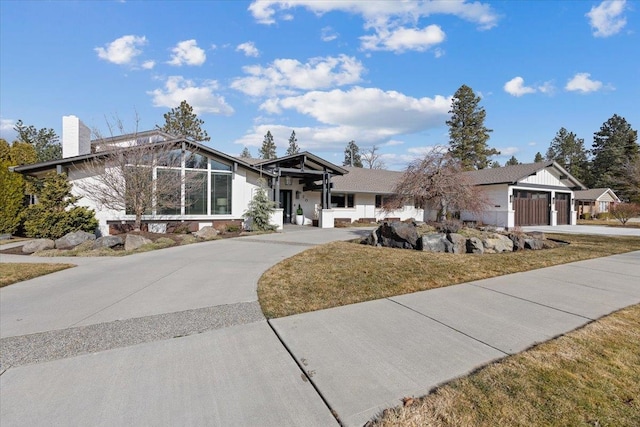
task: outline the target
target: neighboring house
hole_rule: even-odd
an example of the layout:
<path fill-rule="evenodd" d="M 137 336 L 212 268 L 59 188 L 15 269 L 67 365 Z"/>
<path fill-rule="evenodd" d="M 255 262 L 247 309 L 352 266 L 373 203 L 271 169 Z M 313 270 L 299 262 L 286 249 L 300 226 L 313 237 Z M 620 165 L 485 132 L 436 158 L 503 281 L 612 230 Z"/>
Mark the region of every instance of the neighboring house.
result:
<path fill-rule="evenodd" d="M 386 199 L 393 196 L 393 191 L 403 172 L 338 166 L 308 152 L 267 160 L 234 157 L 185 138 L 177 138 L 157 130 L 91 141 L 89 129 L 75 116 L 64 116 L 63 121 L 63 159 L 13 168 L 18 173 L 39 177 L 50 171 L 65 172 L 74 186 L 74 192 L 83 197 L 79 203 L 95 210 L 102 234 L 111 234 L 133 222 L 135 216 L 128 212 L 108 209 L 96 202 L 91 194 L 82 194 L 83 182 L 94 180 L 97 172 L 88 172 L 87 165 L 103 158 L 105 153 L 115 147 L 132 147 L 149 144 L 179 144 L 182 155 L 193 153 L 197 161 L 187 163 L 183 160 L 180 167 L 168 168 L 181 175 L 198 174 L 203 178 L 197 188 L 183 185 L 181 191 L 182 205 L 170 212 L 155 208 L 141 219 L 153 230 L 161 231 L 176 223 L 186 223 L 192 231 L 208 225 L 217 226 L 241 221 L 262 177 L 267 180 L 269 193 L 277 208 L 271 221 L 279 228 L 294 221 L 296 209 L 300 207 L 304 214 L 304 224 L 309 225 L 317 221 L 320 227 L 331 228 L 338 221 L 376 221 L 388 218 L 404 220 L 412 218 L 419 220 L 433 219 L 435 212 L 410 204 L 391 212 L 383 210 Z M 576 224 L 574 190 L 584 190 L 584 186 L 554 161 L 465 172 L 471 181 L 482 188 L 490 203 L 488 208 L 479 218 L 462 211 L 460 219 L 508 228 L 516 226 Z M 166 166 L 154 166 L 153 177 Z"/>
<path fill-rule="evenodd" d="M 595 188 L 592 189 L 576 191 L 575 196 L 575 209 L 579 217 L 583 218 L 587 214 L 590 216 L 595 216 L 600 213 L 604 213 L 609 212 L 611 205 L 622 202 L 610 188 Z"/>

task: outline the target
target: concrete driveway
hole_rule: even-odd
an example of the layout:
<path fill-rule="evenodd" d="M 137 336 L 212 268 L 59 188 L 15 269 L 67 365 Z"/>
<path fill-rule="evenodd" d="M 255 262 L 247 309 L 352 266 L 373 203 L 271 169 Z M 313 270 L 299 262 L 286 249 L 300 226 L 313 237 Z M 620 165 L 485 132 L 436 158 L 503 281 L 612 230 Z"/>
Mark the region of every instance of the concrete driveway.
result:
<path fill-rule="evenodd" d="M 612 236 L 627 236 L 640 237 L 640 228 L 613 227 L 589 225 L 563 225 L 561 226 L 529 226 L 521 227 L 523 231 L 527 232 L 534 231 L 539 231 L 548 233 L 586 234 Z"/>
<path fill-rule="evenodd" d="M 336 420 L 265 320 L 257 302 L 256 283 L 264 271 L 281 260 L 321 243 L 356 238 L 368 231 L 360 229 L 321 230 L 301 227 L 287 229 L 286 233 L 214 241 L 117 258 L 82 259 L 77 267 L 0 289 L 0 360 L 2 364 L 0 380 L 0 418 L 2 426 L 75 425 L 212 425 L 265 426 L 336 425 Z M 0 262 L 34 261 L 35 257 L 3 256 Z"/>
<path fill-rule="evenodd" d="M 640 302 L 640 251 L 495 278 L 461 285 L 266 321 L 257 302 L 256 282 L 268 267 L 316 244 L 356 238 L 369 232 L 362 229 L 322 230 L 304 227 L 287 229 L 285 233 L 215 241 L 125 257 L 82 260 L 80 266 L 0 289 L 0 422 L 1 426 L 95 425 L 326 426 L 335 425 L 360 426 L 387 407 L 399 404 L 402 397 L 427 393 L 434 386 L 467 373 L 487 363 L 563 333 L 617 309 Z M 2 256 L 1 262 L 22 261 L 24 257 Z"/>

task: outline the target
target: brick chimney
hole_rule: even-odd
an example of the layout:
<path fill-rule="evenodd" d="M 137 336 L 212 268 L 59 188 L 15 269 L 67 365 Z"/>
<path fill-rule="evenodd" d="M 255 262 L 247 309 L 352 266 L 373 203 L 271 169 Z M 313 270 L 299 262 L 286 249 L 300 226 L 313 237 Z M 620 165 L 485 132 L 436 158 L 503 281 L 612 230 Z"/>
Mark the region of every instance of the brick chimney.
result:
<path fill-rule="evenodd" d="M 63 158 L 67 158 L 91 153 L 91 131 L 78 117 L 71 115 L 62 117 L 62 150 Z"/>

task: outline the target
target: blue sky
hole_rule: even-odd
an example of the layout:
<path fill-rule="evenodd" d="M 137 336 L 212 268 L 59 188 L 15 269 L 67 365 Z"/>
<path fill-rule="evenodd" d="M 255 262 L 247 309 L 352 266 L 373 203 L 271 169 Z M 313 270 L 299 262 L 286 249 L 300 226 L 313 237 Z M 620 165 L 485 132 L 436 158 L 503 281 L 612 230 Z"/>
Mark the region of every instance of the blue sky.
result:
<path fill-rule="evenodd" d="M 538 151 L 544 154 L 556 132 L 563 126 L 583 138 L 590 149 L 594 134 L 613 113 L 623 116 L 636 129 L 640 129 L 640 1 L 507 1 L 497 2 L 433 1 L 179 1 L 0 1 L 0 135 L 11 141 L 14 137 L 13 124 L 20 119 L 39 128 L 52 128 L 61 135 L 61 116 L 72 114 L 106 135 L 105 118 L 121 117 L 127 131 L 134 131 L 136 111 L 141 131 L 163 124 L 163 114 L 186 98 L 205 123 L 212 147 L 237 156 L 246 145 L 255 157 L 268 129 L 274 134 L 279 156 L 285 152 L 289 135 L 295 129 L 300 147 L 340 164 L 346 143 L 354 139 L 362 151 L 376 145 L 388 168 L 399 170 L 430 147 L 449 144 L 446 122 L 452 96 L 463 83 L 473 88 L 487 112 L 486 126 L 494 130 L 488 143 L 503 153 L 495 159 L 503 164 L 512 155 L 522 162 L 531 162 Z"/>

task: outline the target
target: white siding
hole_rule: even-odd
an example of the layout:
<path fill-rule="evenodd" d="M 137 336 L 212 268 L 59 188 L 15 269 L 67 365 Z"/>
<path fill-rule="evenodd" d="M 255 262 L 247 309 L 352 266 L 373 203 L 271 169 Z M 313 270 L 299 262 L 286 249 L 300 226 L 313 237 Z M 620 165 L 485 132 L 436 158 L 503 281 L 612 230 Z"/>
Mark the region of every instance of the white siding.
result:
<path fill-rule="evenodd" d="M 519 183 L 524 184 L 535 184 L 549 186 L 560 186 L 565 187 L 558 177 L 553 174 L 547 169 L 543 169 L 536 174 L 525 179 L 519 181 Z"/>

